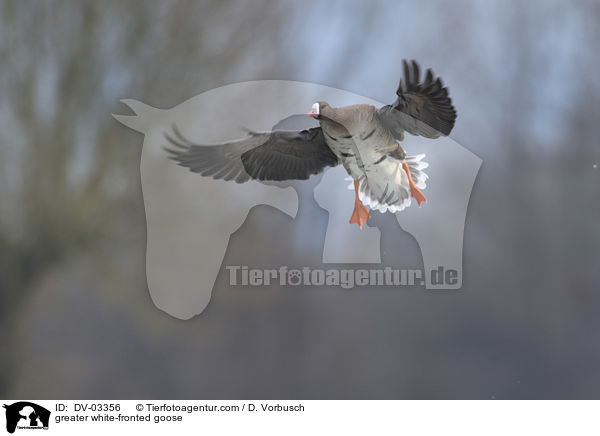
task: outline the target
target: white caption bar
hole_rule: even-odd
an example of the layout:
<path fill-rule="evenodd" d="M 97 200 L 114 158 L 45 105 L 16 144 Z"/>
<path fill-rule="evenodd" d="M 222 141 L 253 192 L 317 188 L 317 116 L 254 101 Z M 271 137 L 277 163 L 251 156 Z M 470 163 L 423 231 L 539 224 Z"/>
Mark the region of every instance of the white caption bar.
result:
<path fill-rule="evenodd" d="M 273 435 L 341 434 L 348 435 L 383 434 L 431 435 L 529 435 L 534 434 L 555 435 L 574 434 L 581 435 L 598 435 L 600 425 L 595 418 L 600 407 L 599 401 L 265 401 L 261 400 L 241 401 L 77 401 L 3 400 L 5 406 L 1 425 L 21 436 L 29 434 L 86 435 L 127 434 L 164 435 L 166 431 L 175 434 L 216 434 Z M 42 433 L 30 431 L 45 429 Z"/>

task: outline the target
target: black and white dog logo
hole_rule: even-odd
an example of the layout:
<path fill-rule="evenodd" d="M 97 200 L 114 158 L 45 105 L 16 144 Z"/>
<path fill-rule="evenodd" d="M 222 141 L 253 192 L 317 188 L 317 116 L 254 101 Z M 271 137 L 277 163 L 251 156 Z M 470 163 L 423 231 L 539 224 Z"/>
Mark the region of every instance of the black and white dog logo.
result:
<path fill-rule="evenodd" d="M 9 433 L 14 433 L 15 429 L 48 429 L 50 416 L 51 412 L 43 407 L 31 402 L 22 401 L 7 405 L 2 405 L 6 410 L 6 428 Z"/>

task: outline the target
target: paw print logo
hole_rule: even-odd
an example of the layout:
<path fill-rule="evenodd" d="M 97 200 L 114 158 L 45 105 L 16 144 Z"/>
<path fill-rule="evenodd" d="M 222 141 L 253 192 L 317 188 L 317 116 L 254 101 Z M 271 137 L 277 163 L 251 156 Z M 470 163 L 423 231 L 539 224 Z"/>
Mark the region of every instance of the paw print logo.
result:
<path fill-rule="evenodd" d="M 295 286 L 300 284 L 301 282 L 301 274 L 299 270 L 291 270 L 289 271 L 288 272 L 288 283 L 291 285 Z"/>

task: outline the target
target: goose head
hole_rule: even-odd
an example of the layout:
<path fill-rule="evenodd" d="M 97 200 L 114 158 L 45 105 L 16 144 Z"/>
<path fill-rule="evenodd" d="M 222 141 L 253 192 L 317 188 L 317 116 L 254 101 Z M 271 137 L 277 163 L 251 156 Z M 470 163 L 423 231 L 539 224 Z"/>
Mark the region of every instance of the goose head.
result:
<path fill-rule="evenodd" d="M 320 102 L 316 102 L 312 105 L 311 110 L 307 115 L 316 119 L 320 119 L 322 117 L 327 117 L 328 112 L 332 110 L 328 103 L 323 101 L 318 101 Z"/>

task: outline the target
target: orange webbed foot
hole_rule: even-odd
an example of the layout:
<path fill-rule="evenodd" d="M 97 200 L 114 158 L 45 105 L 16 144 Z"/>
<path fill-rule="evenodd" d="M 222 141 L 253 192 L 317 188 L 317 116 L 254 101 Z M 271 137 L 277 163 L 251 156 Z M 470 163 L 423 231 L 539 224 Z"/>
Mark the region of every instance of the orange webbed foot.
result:
<path fill-rule="evenodd" d="M 354 179 L 355 197 L 355 203 L 353 212 L 349 222 L 351 224 L 358 224 L 360 229 L 361 229 L 371 215 L 368 210 L 363 204 L 359 198 L 359 180 Z"/>
<path fill-rule="evenodd" d="M 371 216 L 368 210 L 362 203 L 359 199 L 355 204 L 353 212 L 349 222 L 351 224 L 358 224 L 361 229 L 367 221 L 370 216 Z"/>
<path fill-rule="evenodd" d="M 411 183 L 410 189 L 411 187 L 411 197 L 415 198 L 418 203 L 419 207 L 420 207 L 422 202 L 427 202 L 426 198 L 422 192 L 416 185 L 412 184 Z"/>

